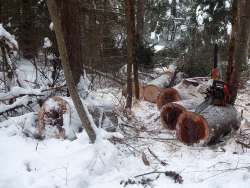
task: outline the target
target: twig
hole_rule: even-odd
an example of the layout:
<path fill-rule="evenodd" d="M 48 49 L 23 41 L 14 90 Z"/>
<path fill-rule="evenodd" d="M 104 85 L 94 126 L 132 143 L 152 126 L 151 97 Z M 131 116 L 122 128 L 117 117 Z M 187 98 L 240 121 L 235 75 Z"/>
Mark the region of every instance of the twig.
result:
<path fill-rule="evenodd" d="M 238 140 L 235 140 L 236 143 L 241 145 L 249 149 L 250 149 L 250 146 Z"/>
<path fill-rule="evenodd" d="M 159 158 L 149 147 L 148 149 L 149 153 L 159 162 L 161 162 L 159 163 L 163 166 L 165 166 L 169 164 L 159 159 Z"/>

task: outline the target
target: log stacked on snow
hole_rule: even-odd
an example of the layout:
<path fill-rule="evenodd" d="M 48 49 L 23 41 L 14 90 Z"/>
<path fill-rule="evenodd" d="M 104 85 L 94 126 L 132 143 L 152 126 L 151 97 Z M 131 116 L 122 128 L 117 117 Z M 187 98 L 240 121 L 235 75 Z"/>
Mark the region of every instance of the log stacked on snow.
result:
<path fill-rule="evenodd" d="M 161 110 L 160 117 L 161 123 L 164 128 L 171 130 L 175 130 L 176 128 L 176 124 L 177 120 L 181 113 L 183 113 L 185 110 L 186 109 L 182 106 L 178 104 L 173 103 L 169 103 L 169 104 L 164 105 Z"/>
<path fill-rule="evenodd" d="M 184 143 L 188 144 L 201 143 L 205 145 L 208 145 L 216 143 L 223 137 L 235 130 L 239 129 L 239 122 L 237 117 L 237 113 L 236 109 L 232 106 L 228 105 L 224 107 L 211 105 L 199 114 L 192 112 L 186 111 L 182 113 L 178 119 L 176 127 L 176 134 L 178 139 Z"/>
<path fill-rule="evenodd" d="M 174 73 L 169 71 L 159 77 L 154 80 L 153 80 L 146 85 L 144 86 L 143 97 L 144 95 L 144 100 L 154 103 L 156 103 L 157 99 L 157 98 L 163 89 L 168 87 L 172 80 L 174 76 Z"/>
<path fill-rule="evenodd" d="M 176 124 L 179 117 L 184 111 L 194 111 L 195 109 L 201 102 L 201 101 L 197 99 L 195 100 L 184 100 L 172 103 L 168 103 L 164 105 L 161 109 L 160 116 L 161 123 L 165 129 L 175 130 L 176 128 Z"/>
<path fill-rule="evenodd" d="M 167 89 L 162 89 L 162 90 L 158 96 L 157 97 L 157 101 L 156 101 L 158 109 L 161 109 L 164 105 L 169 103 L 172 102 L 180 101 L 181 99 L 181 98 L 177 90 L 173 88 L 165 88 Z"/>

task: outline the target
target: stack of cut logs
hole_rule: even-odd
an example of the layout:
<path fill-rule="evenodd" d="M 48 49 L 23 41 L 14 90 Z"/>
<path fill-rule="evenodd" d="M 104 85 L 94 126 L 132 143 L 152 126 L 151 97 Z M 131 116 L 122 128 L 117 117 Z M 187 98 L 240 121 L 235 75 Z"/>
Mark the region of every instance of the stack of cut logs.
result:
<path fill-rule="evenodd" d="M 162 126 L 167 129 L 176 131 L 177 139 L 186 144 L 196 144 L 209 145 L 217 143 L 225 136 L 238 129 L 239 123 L 236 110 L 232 105 L 218 106 L 210 105 L 201 112 L 197 113 L 193 111 L 203 102 L 204 97 L 202 93 L 208 88 L 208 82 L 209 78 L 199 78 L 185 79 L 179 84 L 171 88 L 167 88 L 173 77 L 173 73 L 167 71 L 167 73 L 152 81 L 146 85 L 140 87 L 141 91 L 140 93 L 142 98 L 147 101 L 158 104 L 156 105 L 160 111 L 160 118 Z"/>

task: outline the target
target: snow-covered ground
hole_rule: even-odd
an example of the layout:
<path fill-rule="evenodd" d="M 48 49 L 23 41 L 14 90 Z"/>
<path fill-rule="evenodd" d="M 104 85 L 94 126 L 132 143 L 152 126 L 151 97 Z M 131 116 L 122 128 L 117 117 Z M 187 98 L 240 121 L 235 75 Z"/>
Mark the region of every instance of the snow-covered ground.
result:
<path fill-rule="evenodd" d="M 131 115 L 128 117 L 121 116 L 119 121 L 117 138 L 110 137 L 110 133 L 106 133 L 104 130 L 98 129 L 98 139 L 95 144 L 91 145 L 85 132 L 77 134 L 77 139 L 72 141 L 50 138 L 40 141 L 28 136 L 27 129 L 32 132 L 34 128 L 36 113 L 30 113 L 20 117 L 11 118 L 7 121 L 0 123 L 0 188 L 96 188 L 141 187 L 153 187 L 157 188 L 168 187 L 183 187 L 187 188 L 206 187 L 212 188 L 235 187 L 248 188 L 250 184 L 250 150 L 235 142 L 236 137 L 240 137 L 238 133 L 226 141 L 218 145 L 210 147 L 187 146 L 176 140 L 174 133 L 166 130 L 161 127 L 159 119 L 159 112 L 155 104 L 143 101 L 139 102 L 135 102 Z M 86 101 L 86 105 L 104 106 L 115 105 L 115 110 L 120 114 L 122 100 L 119 98 L 118 91 L 112 88 L 106 88 L 90 92 Z M 240 113 L 243 108 L 243 115 L 245 119 L 242 124 L 244 130 L 250 129 L 250 109 L 249 96 L 250 90 L 246 89 L 239 94 L 236 106 Z M 24 63 L 19 68 L 19 76 L 26 80 L 31 81 L 35 81 L 35 74 L 24 73 L 26 71 L 33 72 L 28 63 Z M 175 183 L 173 179 L 163 173 L 167 171 L 173 171 L 181 175 L 184 180 L 182 184 Z M 23 82 L 27 92 L 29 87 L 29 82 Z M 150 172 L 155 172 L 148 175 L 136 176 Z M 250 130 L 248 136 L 250 141 Z"/>
<path fill-rule="evenodd" d="M 92 188 L 103 187 L 112 188 L 123 187 L 125 182 L 129 179 L 135 180 L 138 184 L 138 180 L 150 178 L 148 187 L 226 187 L 249 187 L 250 181 L 250 151 L 235 143 L 234 138 L 231 138 L 224 143 L 211 148 L 186 146 L 175 139 L 174 134 L 161 128 L 158 117 L 159 113 L 155 105 L 145 102 L 140 102 L 134 105 L 132 128 L 124 123 L 119 125 L 119 130 L 125 137 L 120 140 L 113 140 L 112 143 L 105 139 L 100 139 L 93 145 L 89 144 L 88 138 L 84 132 L 77 135 L 78 139 L 73 141 L 54 139 L 47 139 L 43 141 L 38 141 L 32 138 L 23 136 L 21 125 L 28 124 L 33 114 L 26 114 L 27 117 L 22 119 L 14 118 L 9 121 L 14 123 L 0 123 L 0 188 L 15 188 L 19 187 L 30 188 Z M 157 173 L 136 178 L 134 176 L 154 171 L 161 172 L 170 171 L 174 171 L 180 174 L 184 180 L 183 184 L 176 183 L 170 178 L 161 173 L 159 178 Z M 136 184 L 134 185 L 128 185 L 125 187 L 143 187 L 146 185 Z M 239 104 L 248 108 L 246 99 Z M 148 160 L 149 166 L 145 165 L 142 158 Z M 99 95 L 105 101 L 106 95 Z M 154 153 L 158 159 L 154 158 Z"/>

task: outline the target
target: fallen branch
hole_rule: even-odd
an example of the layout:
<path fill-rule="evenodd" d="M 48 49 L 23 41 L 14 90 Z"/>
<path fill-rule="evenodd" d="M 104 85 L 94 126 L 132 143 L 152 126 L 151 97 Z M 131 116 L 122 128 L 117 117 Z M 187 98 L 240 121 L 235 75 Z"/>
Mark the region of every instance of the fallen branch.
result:
<path fill-rule="evenodd" d="M 159 158 L 149 147 L 148 149 L 149 153 L 159 162 L 161 162 L 159 163 L 163 166 L 165 166 L 169 164 L 159 159 Z"/>

